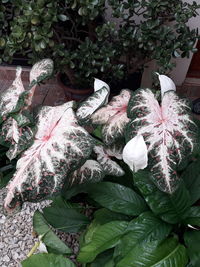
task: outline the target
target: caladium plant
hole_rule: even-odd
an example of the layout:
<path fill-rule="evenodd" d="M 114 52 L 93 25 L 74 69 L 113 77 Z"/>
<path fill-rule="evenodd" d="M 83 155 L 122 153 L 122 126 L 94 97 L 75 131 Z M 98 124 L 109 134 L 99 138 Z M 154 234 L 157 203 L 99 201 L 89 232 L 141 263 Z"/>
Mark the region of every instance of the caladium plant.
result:
<path fill-rule="evenodd" d="M 190 115 L 190 108 L 186 99 L 179 98 L 170 84 L 169 91 L 165 88 L 161 103 L 158 102 L 153 92 L 149 89 L 140 89 L 135 92 L 129 102 L 128 111 L 128 116 L 131 120 L 126 130 L 126 139 L 129 141 L 139 135 L 143 137 L 147 147 L 149 167 L 152 174 L 153 179 L 160 189 L 171 194 L 177 188 L 178 182 L 178 177 L 176 171 L 177 167 L 185 157 L 192 153 L 196 140 L 196 132 L 197 128 Z"/>

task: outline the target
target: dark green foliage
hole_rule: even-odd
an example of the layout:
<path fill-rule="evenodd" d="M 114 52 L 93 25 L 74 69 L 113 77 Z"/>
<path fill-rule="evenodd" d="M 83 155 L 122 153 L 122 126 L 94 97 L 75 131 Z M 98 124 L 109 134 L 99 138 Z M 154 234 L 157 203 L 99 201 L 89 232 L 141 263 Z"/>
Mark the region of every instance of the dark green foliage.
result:
<path fill-rule="evenodd" d="M 7 0 L 0 3 L 0 30 L 1 36 L 0 41 L 1 61 L 6 62 L 11 62 L 14 56 L 18 54 L 29 58 L 31 63 L 35 62 L 39 59 L 49 57 L 53 59 L 57 70 L 65 71 L 71 83 L 82 87 L 87 86 L 92 83 L 92 78 L 96 77 L 108 82 L 120 80 L 127 76 L 127 74 L 142 69 L 145 63 L 153 59 L 155 59 L 160 67 L 160 72 L 165 72 L 174 66 L 171 62 L 171 57 L 189 57 L 190 51 L 195 52 L 194 46 L 197 36 L 197 30 L 190 30 L 186 23 L 191 18 L 198 14 L 199 5 L 195 2 L 189 4 L 180 0 L 166 1 L 155 0 L 153 1 L 136 1 L 109 0 L 105 6 L 105 0 L 70 1 L 58 0 L 54 1 L 46 0 L 29 1 L 25 0 Z M 107 7 L 112 10 L 112 19 L 107 22 Z M 119 25 L 115 23 L 116 18 Z"/>

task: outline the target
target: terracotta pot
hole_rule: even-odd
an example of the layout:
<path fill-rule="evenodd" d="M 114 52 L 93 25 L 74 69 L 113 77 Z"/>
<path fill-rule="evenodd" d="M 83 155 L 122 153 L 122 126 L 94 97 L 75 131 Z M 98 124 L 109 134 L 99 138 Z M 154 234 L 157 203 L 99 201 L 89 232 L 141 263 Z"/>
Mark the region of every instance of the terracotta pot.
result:
<path fill-rule="evenodd" d="M 57 76 L 57 79 L 58 83 L 62 88 L 67 99 L 68 100 L 70 100 L 81 101 L 85 99 L 89 96 L 94 92 L 94 90 L 93 88 L 79 89 L 73 88 L 69 86 L 64 84 L 62 80 L 62 75 L 60 72 Z"/>

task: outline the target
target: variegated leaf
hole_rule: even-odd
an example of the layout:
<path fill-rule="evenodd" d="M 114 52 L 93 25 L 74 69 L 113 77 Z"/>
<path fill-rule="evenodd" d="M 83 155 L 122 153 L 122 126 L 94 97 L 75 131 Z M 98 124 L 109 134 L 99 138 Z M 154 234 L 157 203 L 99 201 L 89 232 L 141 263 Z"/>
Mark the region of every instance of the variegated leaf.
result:
<path fill-rule="evenodd" d="M 102 180 L 104 176 L 104 172 L 102 167 L 101 166 L 97 161 L 89 159 L 77 170 L 72 173 L 71 178 L 70 185 L 78 184 L 90 182 L 98 182 Z"/>
<path fill-rule="evenodd" d="M 52 60 L 50 59 L 44 59 L 34 64 L 30 72 L 30 84 L 29 86 L 30 88 L 36 85 L 44 80 L 48 78 L 52 75 L 53 71 L 53 69 L 54 65 Z"/>
<path fill-rule="evenodd" d="M 105 104 L 107 103 L 108 95 L 109 97 L 110 90 L 109 86 L 102 81 L 98 80 L 99 81 L 97 84 L 97 78 L 95 81 L 95 92 L 84 101 L 81 103 L 78 109 L 76 114 L 78 119 L 82 122 L 83 122 L 87 121 L 96 110 L 101 107 Z M 103 87 L 100 86 L 102 85 Z"/>
<path fill-rule="evenodd" d="M 91 118 L 93 123 L 103 125 L 102 131 L 103 139 L 106 144 L 110 144 L 114 142 L 115 142 L 116 139 L 123 137 L 125 127 L 129 121 L 129 119 L 127 116 L 127 107 L 131 96 L 131 92 L 128 90 L 122 90 L 120 94 L 117 96 L 113 97 L 111 101 L 104 107 L 101 108 L 94 113 Z"/>
<path fill-rule="evenodd" d="M 4 206 L 7 211 L 10 211 L 25 201 L 37 201 L 60 191 L 68 174 L 81 166 L 90 155 L 93 148 L 93 141 L 87 131 L 78 125 L 75 115 L 72 108 L 74 102 L 68 102 L 68 103 L 55 107 L 43 107 L 39 113 L 38 118 L 37 130 L 33 144 L 29 149 L 25 151 L 21 158 L 17 161 L 16 171 L 8 186 L 8 190 Z"/>
<path fill-rule="evenodd" d="M 125 174 L 123 170 L 115 161 L 111 159 L 111 156 L 107 154 L 103 147 L 104 146 L 95 146 L 94 149 L 95 154 L 96 152 L 97 157 L 97 161 L 99 162 L 103 169 L 105 173 L 105 174 L 110 175 L 119 176 L 123 176 Z"/>
<path fill-rule="evenodd" d="M 106 146 L 105 150 L 107 154 L 111 157 L 114 157 L 120 160 L 123 158 L 122 155 L 124 146 L 124 142 L 119 142 L 112 144 L 113 145 Z"/>
<path fill-rule="evenodd" d="M 171 91 L 166 92 L 163 97 L 162 102 L 160 106 L 150 89 L 141 89 L 136 91 L 129 103 L 128 112 L 129 117 L 133 117 L 127 128 L 127 139 L 129 140 L 138 134 L 143 136 L 148 148 L 149 158 L 149 163 L 153 177 L 155 182 L 161 190 L 171 193 L 176 189 L 177 181 L 176 166 L 181 162 L 184 157 L 189 155 L 193 150 L 195 139 L 195 133 L 196 127 L 188 113 L 190 109 L 185 100 L 178 97 L 175 92 Z"/>
<path fill-rule="evenodd" d="M 0 95 L 0 123 L 6 119 L 10 114 L 18 111 L 23 106 L 23 102 L 21 100 L 20 102 L 20 97 L 25 91 L 24 87 L 22 83 L 21 76 L 22 69 L 19 66 L 16 71 L 16 77 L 12 84 L 7 90 L 3 91 Z"/>

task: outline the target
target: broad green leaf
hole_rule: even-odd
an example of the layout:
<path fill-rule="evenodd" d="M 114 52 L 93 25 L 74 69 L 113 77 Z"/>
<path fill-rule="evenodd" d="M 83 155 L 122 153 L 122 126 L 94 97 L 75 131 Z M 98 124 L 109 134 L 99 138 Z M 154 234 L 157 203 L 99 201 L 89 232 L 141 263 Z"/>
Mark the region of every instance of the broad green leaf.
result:
<path fill-rule="evenodd" d="M 189 192 L 188 191 L 182 182 L 179 187 L 175 192 L 171 194 L 165 193 L 159 190 L 155 184 L 151 181 L 149 172 L 141 170 L 133 175 L 135 183 L 138 188 L 144 197 L 147 203 L 155 215 L 157 215 L 166 222 L 174 224 L 182 221 L 187 215 L 190 205 L 191 205 Z"/>
<path fill-rule="evenodd" d="M 114 262 L 112 258 L 113 258 L 113 249 L 109 249 L 111 250 L 108 250 L 98 255 L 95 260 L 91 263 L 86 264 L 86 267 L 115 267 Z"/>
<path fill-rule="evenodd" d="M 187 217 L 184 221 L 185 224 L 189 224 L 193 226 L 196 226 L 200 227 L 200 206 L 194 206 L 190 208 L 188 212 Z"/>
<path fill-rule="evenodd" d="M 76 208 L 68 202 L 67 202 L 60 197 L 59 197 L 54 200 L 50 207 L 47 207 L 43 209 L 43 213 L 44 217 L 48 223 L 52 225 L 55 229 L 65 232 L 77 232 L 83 229 L 89 224 L 90 220 L 84 215 L 77 211 L 80 208 Z"/>
<path fill-rule="evenodd" d="M 39 254 L 33 255 L 22 262 L 22 267 L 75 267 L 75 265 L 73 262 L 66 258 L 61 255 L 50 254 L 42 253 L 43 254 Z"/>
<path fill-rule="evenodd" d="M 156 217 L 153 213 L 149 211 L 150 212 L 145 212 L 130 222 L 128 227 L 127 232 L 121 239 L 119 244 L 115 249 L 115 257 L 117 257 L 117 260 L 121 259 L 125 257 L 132 251 L 135 249 L 137 250 L 137 246 L 143 243 L 147 243 L 153 241 L 161 241 L 165 239 L 169 234 L 172 228 L 172 226 L 168 224 Z"/>
<path fill-rule="evenodd" d="M 184 181 L 188 190 L 189 190 L 191 199 L 191 203 L 193 204 L 198 200 L 200 199 L 200 161 L 198 158 L 197 160 L 191 163 L 183 173 L 181 177 Z"/>
<path fill-rule="evenodd" d="M 186 100 L 187 99 L 182 99 L 173 91 L 166 91 L 160 104 L 153 93 L 150 89 L 138 89 L 133 95 L 129 102 L 128 111 L 128 116 L 131 120 L 126 129 L 126 137 L 127 142 L 137 135 L 142 135 L 148 148 L 148 165 L 152 174 L 152 178 L 159 189 L 163 191 L 163 192 L 172 193 L 178 188 L 180 177 L 177 175 L 176 170 L 181 161 L 192 154 L 196 141 L 196 136 L 197 128 L 190 115 L 190 108 Z"/>
<path fill-rule="evenodd" d="M 184 240 L 187 247 L 188 253 L 190 260 L 191 266 L 194 267 L 199 267 L 200 265 L 200 247 L 199 249 L 200 241 L 200 231 L 189 231 L 184 234 Z"/>
<path fill-rule="evenodd" d="M 0 173 L 0 189 L 1 189 L 6 186 L 11 179 L 13 175 L 14 171 L 13 171 L 9 172 L 9 173 L 5 175 L 2 173 Z"/>
<path fill-rule="evenodd" d="M 109 182 L 103 182 L 93 185 L 89 185 L 89 190 L 88 192 L 90 197 L 94 199 L 97 202 L 104 207 L 109 209 L 115 212 L 118 212 L 123 214 L 135 216 L 147 210 L 148 210 L 148 208 L 145 202 L 142 198 L 141 196 L 136 193 L 131 189 L 122 185 Z"/>
<path fill-rule="evenodd" d="M 69 254 L 71 253 L 71 249 L 63 242 L 57 237 L 57 236 L 51 229 L 44 218 L 42 214 L 38 211 L 37 210 L 34 214 L 33 219 L 33 227 L 36 232 L 39 236 L 42 236 L 42 242 L 47 246 L 48 250 L 49 248 L 55 252 L 53 253 L 64 254 Z"/>
<path fill-rule="evenodd" d="M 82 245 L 85 245 L 91 242 L 94 234 L 99 227 L 99 226 L 110 222 L 119 220 L 119 221 L 128 219 L 128 216 L 118 213 L 116 213 L 104 208 L 97 210 L 94 214 L 94 219 L 88 227 L 83 237 Z"/>
<path fill-rule="evenodd" d="M 167 239 L 161 243 L 159 241 L 155 241 L 143 243 L 137 246 L 134 250 L 130 251 L 128 255 L 119 262 L 116 265 L 116 267 L 152 267 L 157 267 L 161 266 L 170 267 L 185 267 L 186 264 L 188 260 L 187 255 L 186 248 L 177 241 L 177 239 L 173 238 L 169 238 Z"/>
<path fill-rule="evenodd" d="M 91 242 L 90 242 L 84 246 L 81 247 L 80 250 L 78 257 L 78 261 L 82 263 L 86 263 L 91 262 L 95 259 L 98 254 L 117 245 L 120 239 L 125 232 L 128 225 L 128 222 L 124 221 L 112 221 L 110 222 L 99 226 L 93 234 Z"/>

